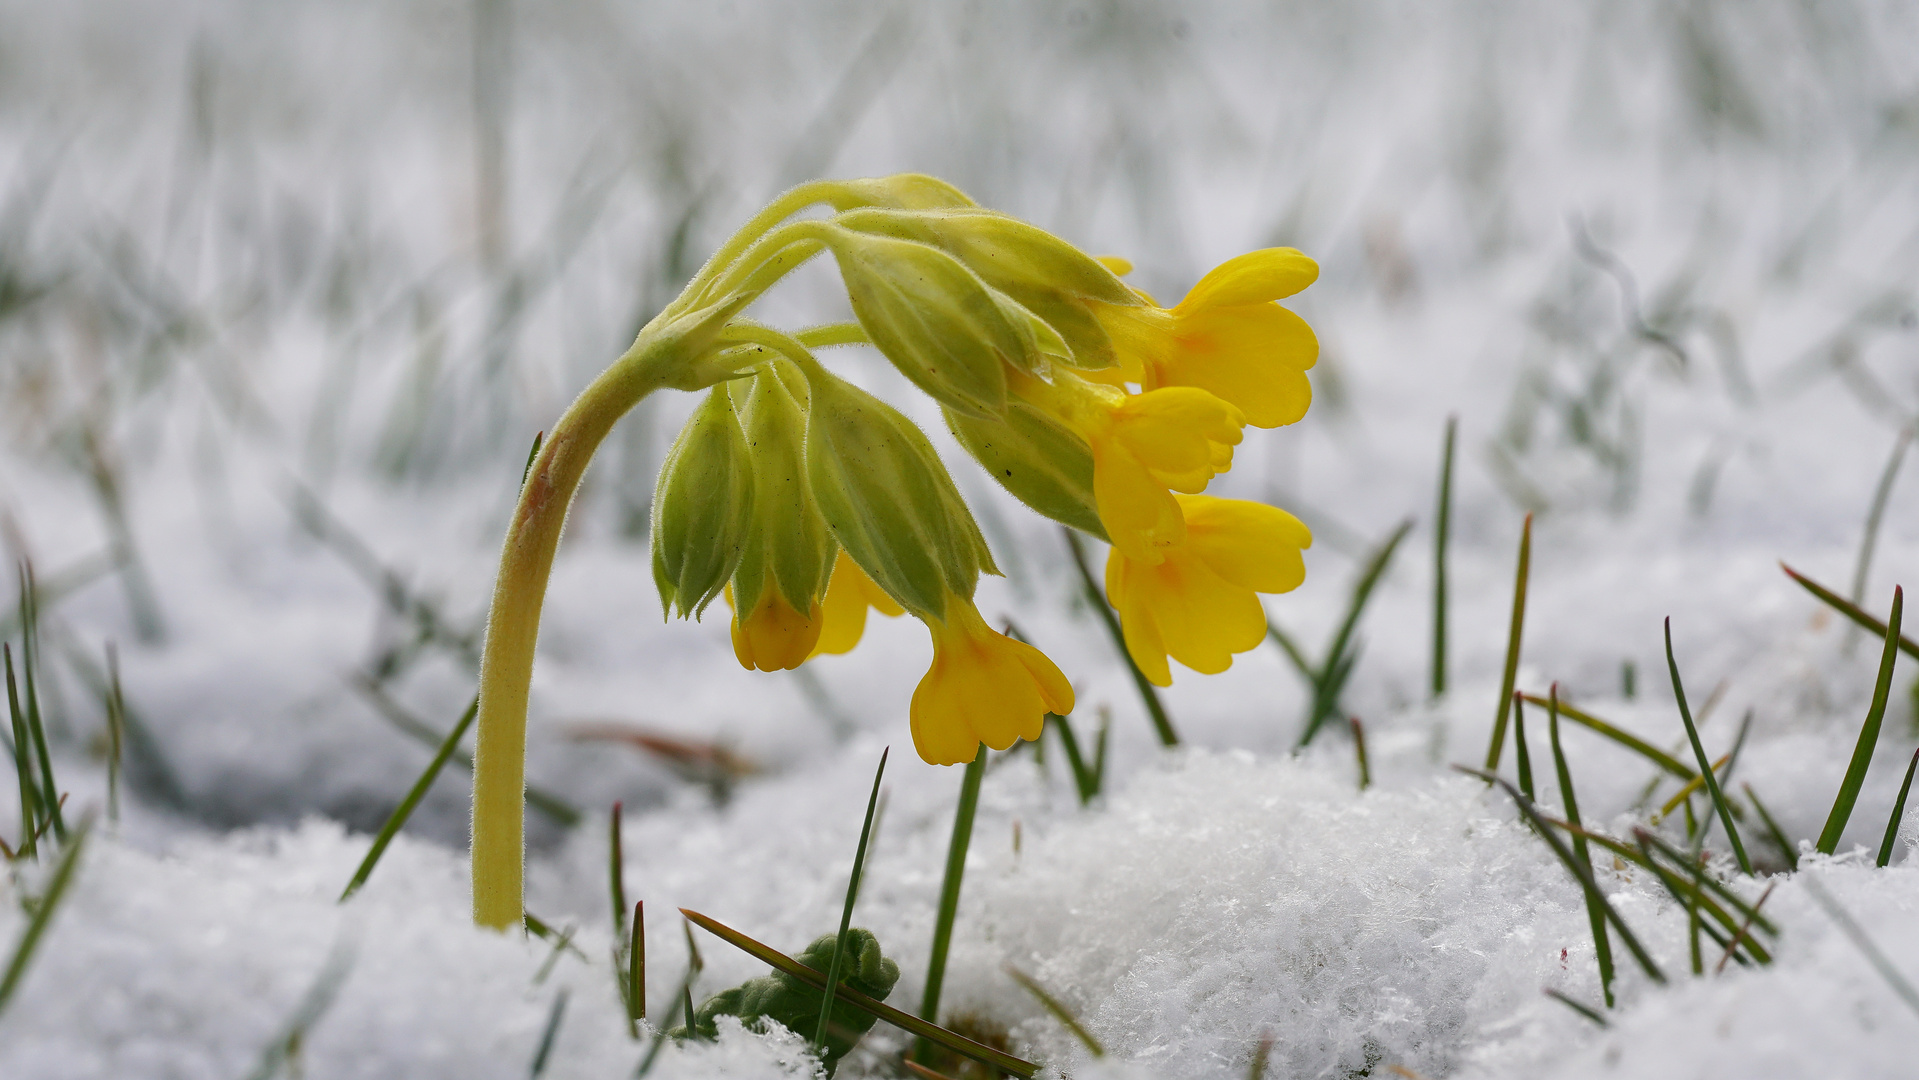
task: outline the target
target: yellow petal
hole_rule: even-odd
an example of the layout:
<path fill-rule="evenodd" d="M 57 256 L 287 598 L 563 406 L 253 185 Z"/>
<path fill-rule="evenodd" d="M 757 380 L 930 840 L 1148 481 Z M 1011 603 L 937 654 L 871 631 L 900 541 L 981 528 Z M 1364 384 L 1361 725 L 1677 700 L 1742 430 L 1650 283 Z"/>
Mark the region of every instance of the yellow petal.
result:
<path fill-rule="evenodd" d="M 1178 505 L 1162 484 L 1125 448 L 1109 438 L 1092 442 L 1095 498 L 1101 521 L 1114 545 L 1126 551 L 1130 557 L 1150 564 L 1158 561 L 1160 550 L 1183 541 L 1185 529 Z"/>
<path fill-rule="evenodd" d="M 1170 686 L 1172 682 L 1167 652 L 1152 609 L 1133 582 L 1142 572 L 1149 573 L 1157 568 L 1143 566 L 1126 558 L 1117 548 L 1109 556 L 1107 571 L 1108 591 L 1119 614 L 1127 650 L 1136 665 L 1149 682 L 1161 687 Z"/>
<path fill-rule="evenodd" d="M 898 616 L 903 610 L 875 584 L 842 549 L 838 554 L 827 591 L 821 605 L 822 627 L 813 654 L 844 654 L 854 648 L 862 637 L 869 607 L 878 609 L 884 616 Z"/>
<path fill-rule="evenodd" d="M 1299 551 L 1312 545 L 1311 531 L 1289 512 L 1262 503 L 1203 496 L 1182 496 L 1178 499 L 1188 524 L 1188 548 L 1216 574 L 1232 584 L 1261 593 L 1289 592 L 1304 580 L 1304 565 Z"/>
<path fill-rule="evenodd" d="M 1182 315 L 1204 309 L 1270 302 L 1296 294 L 1313 283 L 1319 274 L 1317 263 L 1294 248 L 1269 248 L 1243 254 L 1218 265 L 1198 281 L 1173 311 Z"/>
<path fill-rule="evenodd" d="M 1123 277 L 1131 273 L 1133 269 L 1133 264 L 1123 257 L 1107 255 L 1095 257 L 1096 261 L 1117 276 Z"/>
<path fill-rule="evenodd" d="M 776 589 L 769 589 L 758 606 L 743 618 L 736 613 L 731 635 L 737 659 L 748 670 L 774 671 L 795 669 L 810 656 L 820 635 L 823 621 L 818 604 L 807 614 L 801 614 L 785 602 Z"/>
<path fill-rule="evenodd" d="M 1190 548 L 1181 548 L 1151 572 L 1141 601 L 1150 604 L 1168 653 L 1183 664 L 1207 675 L 1230 668 L 1233 654 L 1257 647 L 1266 633 L 1264 611 L 1253 591 L 1227 582 L 1190 553 Z"/>
<path fill-rule="evenodd" d="M 914 693 L 911 708 L 911 725 L 917 751 L 931 764 L 957 764 L 972 760 L 980 740 L 995 749 L 1008 749 L 1017 739 L 1039 739 L 1047 711 L 1071 711 L 1073 690 L 1055 665 L 1036 649 L 990 630 L 969 601 L 952 595 L 947 602 L 948 621 L 926 620 L 934 642 L 934 661 Z"/>
<path fill-rule="evenodd" d="M 1247 424 L 1268 428 L 1292 423 L 1304 416 L 1311 402 L 1311 387 L 1303 372 L 1316 361 L 1319 345 L 1310 327 L 1296 315 L 1274 304 L 1205 310 L 1180 320 L 1177 333 L 1179 349 L 1158 367 L 1156 374 L 1162 384 L 1203 388 L 1243 410 Z"/>

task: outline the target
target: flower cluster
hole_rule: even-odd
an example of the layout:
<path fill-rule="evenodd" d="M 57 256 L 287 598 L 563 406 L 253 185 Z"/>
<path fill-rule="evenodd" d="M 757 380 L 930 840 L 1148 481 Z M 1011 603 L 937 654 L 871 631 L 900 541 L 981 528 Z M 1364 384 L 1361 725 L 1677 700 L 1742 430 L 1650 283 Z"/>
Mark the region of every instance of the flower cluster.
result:
<path fill-rule="evenodd" d="M 1073 709 L 1073 687 L 1040 650 L 992 630 L 971 600 L 980 573 L 998 573 L 972 516 L 926 436 L 897 410 L 827 370 L 815 354 L 822 346 L 870 344 L 939 405 L 957 441 L 1009 492 L 1040 514 L 1111 543 L 1105 580 L 1132 658 L 1153 683 L 1170 684 L 1169 657 L 1201 673 L 1219 672 L 1266 634 L 1259 593 L 1286 592 L 1301 583 L 1308 530 L 1276 507 L 1203 495 L 1212 477 L 1229 469 L 1243 428 L 1288 425 L 1306 413 L 1317 343 L 1303 319 L 1275 303 L 1312 283 L 1318 267 L 1294 249 L 1258 250 L 1216 267 L 1170 310 L 1122 282 L 1124 262 L 1096 259 L 1036 227 L 982 207 L 933 178 L 910 176 L 811 186 L 809 203 L 828 203 L 831 216 L 787 220 L 804 207 L 789 197 L 747 226 L 676 303 L 705 329 L 706 397 L 678 437 L 659 478 L 653 521 L 653 569 L 666 612 L 695 617 L 718 595 L 730 601 L 734 651 L 745 668 L 777 671 L 856 646 L 870 609 L 918 617 L 932 634 L 934 661 L 911 700 L 912 735 L 921 757 L 939 765 L 971 761 L 981 741 L 998 750 L 1040 735 L 1045 715 Z M 858 321 L 790 334 L 737 317 L 743 304 L 802 261 L 822 252 L 833 255 Z"/>

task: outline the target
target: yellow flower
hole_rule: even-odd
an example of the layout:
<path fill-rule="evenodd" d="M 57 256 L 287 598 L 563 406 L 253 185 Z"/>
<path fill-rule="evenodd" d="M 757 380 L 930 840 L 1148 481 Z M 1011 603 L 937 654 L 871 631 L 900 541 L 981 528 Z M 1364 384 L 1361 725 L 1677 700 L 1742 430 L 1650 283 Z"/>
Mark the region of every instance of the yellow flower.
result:
<path fill-rule="evenodd" d="M 1153 304 L 1130 306 L 1092 302 L 1092 311 L 1114 343 L 1120 366 L 1093 376 L 1139 383 L 1146 390 L 1172 386 L 1200 387 L 1242 409 L 1248 423 L 1265 429 L 1292 423 L 1302 418 L 1311 402 L 1311 388 L 1304 373 L 1317 361 L 1318 340 L 1303 319 L 1273 302 L 1301 291 L 1316 279 L 1319 267 L 1311 259 L 1290 247 L 1255 251 L 1227 261 L 1206 274 L 1176 307 L 1165 309 Z"/>
<path fill-rule="evenodd" d="M 1154 565 L 1132 558 L 1116 545 L 1105 568 L 1108 598 L 1119 612 L 1129 654 L 1149 680 L 1160 687 L 1172 684 L 1168 656 L 1205 675 L 1228 669 L 1234 654 L 1255 648 L 1266 635 L 1266 616 L 1257 594 L 1289 592 L 1304 580 L 1301 550 L 1311 545 L 1311 532 L 1291 514 L 1266 504 L 1204 496 L 1177 496 L 1186 524 L 1185 542 L 1163 550 L 1163 560 Z"/>
<path fill-rule="evenodd" d="M 923 617 L 933 639 L 934 659 L 911 699 L 910 718 L 915 748 L 927 763 L 949 765 L 971 762 L 981 741 L 996 750 L 1008 749 L 1018 739 L 1038 740 L 1046 713 L 1069 714 L 1075 702 L 1072 687 L 1054 663 L 1036 648 L 992 631 L 969 599 L 948 594 L 945 619 Z"/>
<path fill-rule="evenodd" d="M 904 610 L 871 580 L 845 552 L 840 550 L 822 606 L 823 624 L 812 655 L 843 654 L 853 649 L 862 637 L 869 607 L 888 617 L 901 615 Z"/>
<path fill-rule="evenodd" d="M 822 633 L 823 622 L 821 606 L 815 602 L 810 612 L 803 614 L 795 609 L 776 588 L 766 588 L 752 611 L 741 614 L 736 608 L 731 627 L 731 638 L 737 659 L 746 670 L 776 671 L 796 668 L 811 656 Z M 724 593 L 729 606 L 736 606 L 730 583 Z"/>
<path fill-rule="evenodd" d="M 1178 544 L 1185 537 L 1185 522 L 1169 489 L 1197 495 L 1215 475 L 1231 468 L 1233 447 L 1242 440 L 1243 412 L 1210 392 L 1193 387 L 1167 387 L 1136 395 L 1093 384 L 1061 371 L 1050 384 L 1028 376 L 1016 376 L 1011 384 L 1017 394 L 1053 414 L 1088 443 L 1093 463 L 1093 492 L 1099 517 L 1112 543 L 1136 560 L 1157 564 L 1162 549 Z"/>

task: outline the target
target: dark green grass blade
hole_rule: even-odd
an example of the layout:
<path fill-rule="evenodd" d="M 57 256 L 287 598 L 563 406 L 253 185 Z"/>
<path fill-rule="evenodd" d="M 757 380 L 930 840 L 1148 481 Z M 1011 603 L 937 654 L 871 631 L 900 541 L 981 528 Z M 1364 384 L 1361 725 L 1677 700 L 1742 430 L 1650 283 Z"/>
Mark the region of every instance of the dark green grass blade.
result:
<path fill-rule="evenodd" d="M 1734 959 L 1743 960 L 1738 954 L 1737 949 L 1740 944 L 1750 941 L 1750 935 L 1752 928 L 1752 917 L 1748 917 L 1742 924 L 1739 930 L 1725 947 L 1722 955 L 1715 968 L 1715 974 L 1722 972 L 1727 962 Z M 1755 915 L 1772 893 L 1778 882 L 1776 877 L 1767 886 L 1753 906 Z"/>
<path fill-rule="evenodd" d="M 1267 623 L 1268 637 L 1288 658 L 1300 675 L 1312 686 L 1317 680 L 1317 674 L 1313 666 L 1296 642 L 1269 619 Z"/>
<path fill-rule="evenodd" d="M 1085 760 L 1076 735 L 1067 717 L 1049 713 L 1045 720 L 1058 734 L 1074 779 L 1076 792 L 1082 806 L 1086 806 L 1099 791 L 1098 779 Z"/>
<path fill-rule="evenodd" d="M 529 1070 L 530 1079 L 536 1080 L 544 1074 L 565 1014 L 569 993 L 563 986 L 558 992 L 551 1008 Z"/>
<path fill-rule="evenodd" d="M 1798 865 L 1798 850 L 1790 841 L 1748 782 L 1742 786 L 1760 818 L 1769 838 L 1785 857 L 1790 869 L 1796 870 Z"/>
<path fill-rule="evenodd" d="M 1529 800 L 1536 800 L 1530 756 L 1525 731 L 1525 720 L 1522 701 L 1515 693 L 1512 717 L 1519 787 Z"/>
<path fill-rule="evenodd" d="M 108 800 L 107 809 L 109 822 L 117 823 L 119 819 L 119 784 L 126 737 L 125 704 L 119 673 L 116 649 L 110 641 L 106 647 L 106 659 L 110 689 L 106 704 L 109 742 L 108 751 Z"/>
<path fill-rule="evenodd" d="M 530 474 L 531 467 L 537 458 L 543 442 L 544 432 L 540 430 L 532 440 L 530 451 L 523 466 L 521 485 L 523 490 L 527 478 Z"/>
<path fill-rule="evenodd" d="M 1545 996 L 1561 1003 L 1602 1028 L 1609 1026 L 1609 1022 L 1603 1013 L 1557 990 L 1547 988 L 1542 991 Z"/>
<path fill-rule="evenodd" d="M 1434 577 L 1432 647 L 1430 681 L 1431 695 L 1435 700 L 1445 694 L 1447 687 L 1447 667 L 1448 575 L 1447 552 L 1450 535 L 1452 492 L 1457 416 L 1449 416 L 1445 427 L 1434 538 Z"/>
<path fill-rule="evenodd" d="M 696 1032 L 695 1014 L 691 1001 L 691 988 L 698 975 L 698 968 L 690 965 L 672 999 L 675 1005 L 669 1007 L 666 1022 L 656 1029 L 647 1053 L 637 1065 L 632 1075 L 637 1080 L 646 1077 L 655 1065 L 672 1026 L 672 1009 L 677 1007 L 683 1010 L 683 1025 L 690 1034 Z"/>
<path fill-rule="evenodd" d="M 1754 872 L 1737 830 L 1728 805 L 1699 737 L 1687 703 L 1679 670 L 1674 656 L 1668 616 L 1664 624 L 1664 640 L 1673 689 L 1684 726 L 1694 752 L 1699 771 L 1722 824 L 1741 870 L 1749 876 Z"/>
<path fill-rule="evenodd" d="M 638 1038 L 637 1016 L 633 1000 L 633 987 L 628 964 L 630 944 L 626 920 L 626 897 L 624 881 L 622 827 L 623 823 L 623 803 L 615 800 L 609 812 L 608 876 L 612 926 L 612 967 L 617 991 L 628 1018 L 629 1036 Z"/>
<path fill-rule="evenodd" d="M 822 1010 L 813 1035 L 812 1044 L 815 1054 L 820 1053 L 824 1045 L 835 990 L 838 986 L 852 916 L 856 901 L 879 798 L 882 779 L 890 751 L 890 747 L 884 749 L 876 771 L 849 881 L 840 925 L 827 975 L 826 990 L 822 998 Z"/>
<path fill-rule="evenodd" d="M 36 672 L 39 665 L 37 600 L 31 567 L 24 560 L 19 564 L 20 618 L 22 629 L 21 672 L 25 721 L 32 738 L 32 749 L 40 774 L 40 798 L 42 814 L 51 821 L 54 837 L 64 844 L 67 836 L 59 790 L 54 775 L 43 724 L 37 689 Z"/>
<path fill-rule="evenodd" d="M 873 999 L 844 985 L 835 987 L 834 995 L 841 1001 L 870 1014 L 911 1034 L 926 1038 L 957 1053 L 1015 1076 L 1030 1078 L 1039 1070 L 1035 1064 L 982 1044 Z M 735 946 L 816 989 L 825 990 L 826 980 L 823 974 L 762 943 L 695 911 L 680 909 L 687 919 Z"/>
<path fill-rule="evenodd" d="M 1907 800 L 1916 770 L 1919 770 L 1919 751 L 1916 751 L 1906 773 L 1889 819 L 1877 860 L 1876 865 L 1883 868 L 1888 865 L 1899 827 L 1902 821 Z"/>
<path fill-rule="evenodd" d="M 1094 1035 L 1085 1028 L 1066 1006 L 1060 1002 L 1033 978 L 1008 963 L 1004 970 L 1072 1033 L 1094 1058 L 1104 1058 L 1106 1051 Z"/>
<path fill-rule="evenodd" d="M 428 792 L 477 715 L 478 696 L 476 695 L 452 730 L 442 742 L 433 758 L 401 802 L 392 813 L 376 836 L 372 845 L 339 898 L 340 902 L 346 901 L 365 884 L 387 848 Z"/>
<path fill-rule="evenodd" d="M 1697 778 L 1697 773 L 1676 758 L 1639 738 L 1594 715 L 1562 701 L 1559 705 L 1559 712 L 1566 719 L 1579 724 L 1638 754 L 1683 782 L 1689 782 Z M 1535 694 L 1523 694 L 1523 699 L 1530 704 L 1543 707 L 1549 703 L 1546 698 Z"/>
<path fill-rule="evenodd" d="M 1694 903 L 1728 929 L 1735 929 L 1742 924 L 1734 913 L 1765 924 L 1760 928 L 1776 937 L 1777 931 L 1769 921 L 1759 917 L 1755 907 L 1707 875 L 1703 878 L 1706 888 L 1675 876 L 1655 859 L 1649 851 L 1634 847 L 1612 837 L 1562 821 L 1546 818 L 1547 823 L 1575 837 L 1581 837 L 1654 874 L 1682 907 Z M 1698 867 L 1687 862 L 1684 855 L 1674 851 L 1677 864 L 1690 873 L 1698 871 Z M 1770 962 L 1770 955 L 1755 943 L 1753 954 L 1763 962 Z M 1730 898 L 1731 910 L 1714 898 L 1714 892 Z"/>
<path fill-rule="evenodd" d="M 1247 1073 L 1247 1080 L 1264 1080 L 1272 1049 L 1275 1041 L 1273 1035 L 1269 1032 L 1263 1035 L 1252 1056 Z"/>
<path fill-rule="evenodd" d="M 1919 1013 L 1919 993 L 1849 914 L 1837 902 L 1814 877 L 1810 875 L 1803 880 L 1808 891 L 1897 994 L 1915 1013 Z"/>
<path fill-rule="evenodd" d="M 4 1014 L 53 918 L 72 883 L 90 828 L 90 823 L 83 820 L 64 849 L 47 887 L 16 944 L 5 971 L 0 977 L 0 1015 Z"/>
<path fill-rule="evenodd" d="M 1711 874 L 1690 853 L 1678 848 L 1655 832 L 1637 827 L 1634 836 L 1663 855 L 1690 878 L 1687 890 L 1698 894 L 1707 910 L 1729 930 L 1737 930 L 1738 922 L 1733 913 L 1752 920 L 1766 934 L 1777 938 L 1779 927 L 1759 913 L 1755 904 L 1747 900 Z M 1731 910 L 1721 906 L 1714 896 L 1723 899 Z"/>
<path fill-rule="evenodd" d="M 11 750 L 16 770 L 22 836 L 17 846 L 17 854 L 22 857 L 35 857 L 37 852 L 36 835 L 40 818 L 38 786 L 32 770 L 31 733 L 20 704 L 10 644 L 0 643 L 0 657 L 4 662 L 12 736 Z"/>
<path fill-rule="evenodd" d="M 1301 747 L 1307 746 L 1325 721 L 1337 713 L 1338 696 L 1356 661 L 1356 652 L 1349 651 L 1352 639 L 1376 586 L 1389 566 L 1397 548 L 1415 524 L 1410 519 L 1400 523 L 1384 542 L 1375 549 L 1354 585 L 1344 617 L 1329 646 L 1323 663 L 1316 673 L 1312 712 L 1297 745 Z"/>
<path fill-rule="evenodd" d="M 1888 626 L 1859 607 L 1781 562 L 1781 567 L 1783 571 L 1819 599 L 1861 627 L 1882 638 L 1887 635 Z M 1919 643 L 1900 635 L 1897 639 L 1899 649 L 1915 659 L 1919 659 Z"/>
<path fill-rule="evenodd" d="M 1062 527 L 1073 563 L 1082 581 L 1084 596 L 1107 630 L 1116 650 L 1130 673 L 1162 745 L 1169 747 L 1179 745 L 1179 738 L 1155 687 L 1133 660 L 1124 640 L 1124 632 L 1103 591 L 1090 569 L 1078 534 L 1072 528 Z"/>
<path fill-rule="evenodd" d="M 646 1018 L 646 961 L 643 901 L 635 901 L 627 949 L 628 970 L 626 983 L 628 990 L 628 1018 L 637 1033 L 636 1022 Z"/>
<path fill-rule="evenodd" d="M 1549 691 L 1549 738 L 1554 759 L 1556 776 L 1566 815 L 1571 824 L 1583 827 L 1568 763 L 1561 746 L 1559 731 L 1559 709 L 1556 682 Z M 1609 938 L 1603 911 L 1587 897 L 1587 907 L 1605 1004 L 1608 1009 L 1614 1006 L 1613 983 L 1614 971 Z M 1583 836 L 1574 833 L 1572 840 L 1573 855 L 1582 863 L 1591 867 L 1590 850 Z"/>
<path fill-rule="evenodd" d="M 1524 519 L 1517 563 L 1512 611 L 1499 706 L 1484 768 L 1488 772 L 1497 772 L 1503 753 L 1503 745 L 1511 707 L 1520 657 L 1529 575 L 1532 523 L 1532 516 L 1529 512 Z"/>
<path fill-rule="evenodd" d="M 1508 782 L 1487 771 L 1454 764 L 1454 770 L 1478 777 L 1505 790 L 1525 817 L 1534 824 L 1535 830 L 1546 842 L 1583 888 L 1591 902 L 1598 904 L 1648 977 L 1659 983 L 1668 982 L 1665 975 L 1600 890 L 1589 864 L 1581 864 L 1566 845 L 1554 832 L 1549 823 L 1520 791 Z"/>
<path fill-rule="evenodd" d="M 1884 634 L 1885 643 L 1871 705 L 1860 732 L 1852 758 L 1817 846 L 1817 850 L 1825 854 L 1833 854 L 1856 802 L 1871 761 L 1888 701 L 1897 654 L 1903 602 L 1903 589 L 1896 586 L 1888 624 Z"/>
<path fill-rule="evenodd" d="M 919 1015 L 930 1023 L 936 1023 L 953 928 L 963 881 L 966 856 L 969 848 L 988 749 L 982 744 L 972 762 L 965 766 L 947 855 L 928 968 Z M 918 1045 L 914 1056 L 923 1061 L 930 1055 L 930 1043 L 923 1038 Z"/>
<path fill-rule="evenodd" d="M 1363 724 L 1358 717 L 1350 717 L 1349 722 L 1353 736 L 1358 776 L 1359 790 L 1364 791 L 1371 785 L 1370 768 Z"/>

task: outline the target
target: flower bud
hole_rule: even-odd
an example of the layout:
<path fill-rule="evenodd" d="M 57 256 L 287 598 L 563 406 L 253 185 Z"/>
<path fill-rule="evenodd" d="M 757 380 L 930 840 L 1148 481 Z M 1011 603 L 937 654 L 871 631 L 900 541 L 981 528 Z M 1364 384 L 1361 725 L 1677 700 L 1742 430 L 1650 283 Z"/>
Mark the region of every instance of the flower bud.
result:
<path fill-rule="evenodd" d="M 752 477 L 747 464 L 748 447 L 725 386 L 712 389 L 677 437 L 660 472 L 653 503 L 651 537 L 653 574 L 661 596 L 664 615 L 698 616 L 723 587 L 740 559 L 751 521 L 754 494 Z"/>
<path fill-rule="evenodd" d="M 1003 419 L 969 417 L 951 410 L 943 411 L 949 428 L 961 445 L 1011 494 L 1041 515 L 1106 540 L 1094 493 L 1094 463 L 1086 441 L 1024 400 L 1011 400 Z"/>
<path fill-rule="evenodd" d="M 914 210 L 969 207 L 976 205 L 968 196 L 947 182 L 925 174 L 905 173 L 884 177 L 859 179 L 837 182 L 832 204 L 839 210 L 869 206 Z"/>
<path fill-rule="evenodd" d="M 1006 406 L 1005 363 L 1029 368 L 1040 362 L 1032 353 L 1034 338 L 1015 323 L 989 289 L 953 257 L 928 245 L 834 228 L 824 235 L 836 256 L 855 315 L 873 343 L 909 380 L 944 405 L 974 414 L 997 414 Z"/>
<path fill-rule="evenodd" d="M 805 412 L 776 370 L 791 363 L 778 362 L 750 379 L 728 384 L 743 429 L 754 490 L 751 520 L 731 583 L 735 610 L 734 645 L 743 665 L 765 671 L 794 668 L 811 654 L 821 631 L 820 606 L 838 549 L 813 502 L 804 471 Z"/>
<path fill-rule="evenodd" d="M 1071 346 L 1073 365 L 1091 370 L 1113 366 L 1117 360 L 1107 333 L 1086 307 L 1087 300 L 1128 307 L 1141 303 L 1137 296 L 1098 260 L 1044 230 L 1004 214 L 973 207 L 925 210 L 863 209 L 846 212 L 834 219 L 846 228 L 928 244 L 950 253 L 991 287 L 1003 292 L 1051 326 Z"/>
<path fill-rule="evenodd" d="M 970 598 L 979 572 L 999 573 L 965 503 L 926 437 L 911 421 L 873 396 L 819 369 L 808 370 L 811 391 L 806 441 L 807 473 L 818 508 L 840 544 L 883 590 L 914 614 L 943 617 L 949 594 Z"/>

